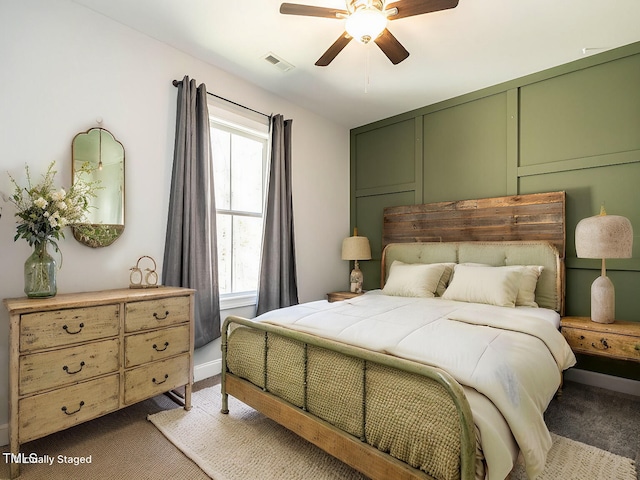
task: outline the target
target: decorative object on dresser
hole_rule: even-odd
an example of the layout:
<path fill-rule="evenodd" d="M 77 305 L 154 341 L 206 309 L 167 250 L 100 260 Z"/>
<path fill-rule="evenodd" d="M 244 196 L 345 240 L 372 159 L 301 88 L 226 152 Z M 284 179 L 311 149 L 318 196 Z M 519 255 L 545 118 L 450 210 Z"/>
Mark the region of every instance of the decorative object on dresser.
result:
<path fill-rule="evenodd" d="M 603 206 L 599 215 L 594 216 L 583 219 L 577 224 L 575 233 L 576 255 L 580 258 L 596 258 L 601 259 L 601 274 L 593 283 L 591 287 L 591 320 L 600 323 L 613 323 L 615 319 L 615 295 L 613 283 L 606 275 L 605 258 L 631 258 L 632 254 L 633 234 L 631 223 L 626 217 L 615 215 L 607 215 Z"/>
<path fill-rule="evenodd" d="M 618 321 L 608 324 L 602 324 L 590 321 L 589 317 L 562 317 L 561 322 L 561 331 L 574 352 L 584 354 L 640 362 L 640 322 L 630 322 Z"/>
<path fill-rule="evenodd" d="M 358 236 L 357 228 L 354 228 L 354 235 L 343 240 L 342 247 L 342 260 L 355 260 L 354 268 L 350 275 L 350 291 L 354 293 L 362 293 L 363 279 L 363 275 L 359 267 L 358 260 L 367 260 L 371 259 L 371 251 L 369 242 L 367 237 Z"/>
<path fill-rule="evenodd" d="M 36 301 L 24 298 L 5 299 L 4 303 L 10 314 L 10 331 L 9 398 L 10 410 L 9 429 L 11 454 L 18 454 L 21 444 L 103 415 L 162 393 L 168 393 L 188 411 L 191 407 L 191 387 L 193 379 L 193 360 L 194 334 L 193 330 L 194 290 L 174 287 L 160 287 L 156 289 L 122 289 L 59 295 L 51 299 Z M 11 478 L 19 475 L 19 463 L 11 463 Z M 184 395 L 180 397 L 171 391 L 184 385 Z"/>
<path fill-rule="evenodd" d="M 64 235 L 63 228 L 81 221 L 89 209 L 88 205 L 98 186 L 97 182 L 76 182 L 66 190 L 62 188 L 56 189 L 53 185 L 56 173 L 55 162 L 51 162 L 39 183 L 32 184 L 29 167 L 25 167 L 27 183 L 25 187 L 21 186 L 15 178 L 10 175 L 10 179 L 14 187 L 14 194 L 8 199 L 17 209 L 15 216 L 19 219 L 14 242 L 23 237 L 35 251 L 26 261 L 24 267 L 24 292 L 29 298 L 44 298 L 56 295 L 57 291 L 56 275 L 58 266 L 47 250 L 50 243 L 56 252 L 60 252 L 57 242 Z"/>
<path fill-rule="evenodd" d="M 337 292 L 331 292 L 327 294 L 327 298 L 328 302 L 334 302 L 348 299 L 356 297 L 361 295 L 365 292 L 356 293 L 354 292 L 341 291 Z"/>
<path fill-rule="evenodd" d="M 129 288 L 154 288 L 158 287 L 158 276 L 156 272 L 157 264 L 153 258 L 145 255 L 140 257 L 136 263 L 136 265 L 130 268 L 131 273 L 130 276 L 130 283 Z M 143 275 L 141 267 L 141 260 L 146 259 L 150 260 L 153 266 L 145 269 L 147 275 Z"/>

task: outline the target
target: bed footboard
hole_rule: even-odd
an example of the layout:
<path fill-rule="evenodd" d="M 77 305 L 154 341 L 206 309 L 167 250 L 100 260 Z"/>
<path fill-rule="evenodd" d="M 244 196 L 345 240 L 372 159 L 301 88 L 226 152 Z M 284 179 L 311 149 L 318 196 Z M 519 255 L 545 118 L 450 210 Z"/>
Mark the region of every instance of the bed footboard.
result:
<path fill-rule="evenodd" d="M 406 479 L 469 480 L 476 477 L 476 439 L 471 410 L 461 387 L 448 373 L 435 368 L 280 327 L 231 316 L 225 320 L 222 331 L 222 412 L 228 413 L 227 395 L 230 394 L 319 447 L 373 479 Z"/>

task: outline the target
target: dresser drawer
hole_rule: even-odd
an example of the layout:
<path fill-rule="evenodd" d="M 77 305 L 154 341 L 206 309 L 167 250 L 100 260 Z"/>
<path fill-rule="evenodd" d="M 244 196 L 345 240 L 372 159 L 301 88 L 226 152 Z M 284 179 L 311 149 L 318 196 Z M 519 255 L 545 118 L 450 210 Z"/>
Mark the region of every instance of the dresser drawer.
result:
<path fill-rule="evenodd" d="M 189 383 L 189 355 L 185 354 L 177 357 L 145 365 L 125 372 L 125 404 L 131 404 L 156 395 L 173 389 L 179 386 Z"/>
<path fill-rule="evenodd" d="M 162 359 L 182 353 L 188 352 L 190 345 L 190 325 L 186 324 L 181 326 L 130 335 L 125 338 L 125 367 L 131 367 Z"/>
<path fill-rule="evenodd" d="M 598 355 L 627 360 L 640 361 L 640 337 L 636 337 L 606 332 L 602 332 L 563 327 L 561 331 L 574 352 L 592 355 Z"/>
<path fill-rule="evenodd" d="M 98 306 L 32 313 L 22 315 L 20 322 L 20 351 L 23 352 L 74 344 L 117 335 L 119 331 L 119 304 Z"/>
<path fill-rule="evenodd" d="M 19 442 L 23 443 L 72 426 L 118 409 L 119 391 L 119 375 L 115 374 L 111 376 L 74 385 L 61 389 L 19 400 Z"/>
<path fill-rule="evenodd" d="M 190 304 L 189 297 L 173 297 L 160 299 L 126 303 L 125 328 L 125 332 L 130 332 L 168 326 L 176 324 L 188 322 L 190 318 Z"/>
<path fill-rule="evenodd" d="M 89 379 L 93 377 L 117 371 L 119 367 L 119 339 L 111 339 L 78 346 L 69 347 L 58 350 L 21 356 L 19 360 L 19 394 L 24 395 Z"/>

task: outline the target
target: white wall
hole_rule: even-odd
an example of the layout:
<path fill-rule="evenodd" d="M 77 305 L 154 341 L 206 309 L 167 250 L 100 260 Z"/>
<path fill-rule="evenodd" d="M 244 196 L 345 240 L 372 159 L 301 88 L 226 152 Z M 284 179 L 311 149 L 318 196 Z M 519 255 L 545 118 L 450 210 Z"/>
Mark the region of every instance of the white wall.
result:
<path fill-rule="evenodd" d="M 340 242 L 349 232 L 349 130 L 326 118 L 322 118 L 264 90 L 67 0 L 4 1 L 0 2 L 0 191 L 8 193 L 12 190 L 6 173 L 23 180 L 25 162 L 38 177 L 53 159 L 58 163 L 57 185 L 69 185 L 72 136 L 95 126 L 97 117 L 103 117 L 103 126 L 124 144 L 126 157 L 126 226 L 123 236 L 108 248 L 92 249 L 77 243 L 69 231 L 60 245 L 65 260 L 58 274 L 58 293 L 127 287 L 129 269 L 141 255 L 150 255 L 162 264 L 174 137 L 177 89 L 170 82 L 187 75 L 207 84 L 208 90 L 266 113 L 280 113 L 293 120 L 293 185 L 299 294 L 301 302 L 323 298 L 326 292 L 345 288 L 349 265 L 340 260 Z M 0 202 L 3 208 L 0 220 L 0 298 L 23 296 L 23 263 L 31 252 L 25 241 L 12 242 L 16 227 L 12 205 Z M 218 341 L 196 352 L 196 372 L 201 365 L 199 377 L 204 377 L 220 356 Z M 0 365 L 8 365 L 8 314 L 0 307 Z M 0 426 L 7 424 L 7 368 L 0 368 Z M 248 316 L 252 309 L 241 309 L 239 313 Z"/>

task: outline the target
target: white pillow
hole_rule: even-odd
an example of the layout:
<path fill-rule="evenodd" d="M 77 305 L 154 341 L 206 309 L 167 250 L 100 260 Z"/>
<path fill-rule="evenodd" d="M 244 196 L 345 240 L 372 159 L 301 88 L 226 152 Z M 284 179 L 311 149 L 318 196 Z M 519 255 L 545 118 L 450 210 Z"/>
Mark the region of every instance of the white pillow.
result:
<path fill-rule="evenodd" d="M 391 266 L 388 279 L 382 291 L 387 295 L 410 297 L 435 297 L 435 293 L 441 278 L 445 270 L 445 264 L 407 264 L 398 260 L 394 260 Z"/>
<path fill-rule="evenodd" d="M 506 267 L 490 267 L 478 266 L 456 265 L 452 282 L 441 297 L 445 299 L 502 306 L 515 307 L 516 300 L 522 276 L 522 270 Z"/>
<path fill-rule="evenodd" d="M 521 271 L 522 275 L 516 300 L 516 306 L 527 306 L 536 308 L 539 306 L 535 301 L 535 290 L 540 276 L 544 267 L 540 266 L 526 265 L 528 266 L 514 266 L 504 267 Z"/>
<path fill-rule="evenodd" d="M 543 266 L 527 265 L 516 265 L 500 267 L 494 267 L 490 265 L 477 263 L 464 263 L 459 265 L 478 267 L 503 268 L 520 271 L 522 274 L 515 303 L 515 306 L 526 306 L 538 308 L 538 305 L 535 301 L 535 292 L 538 280 L 544 268 Z"/>

